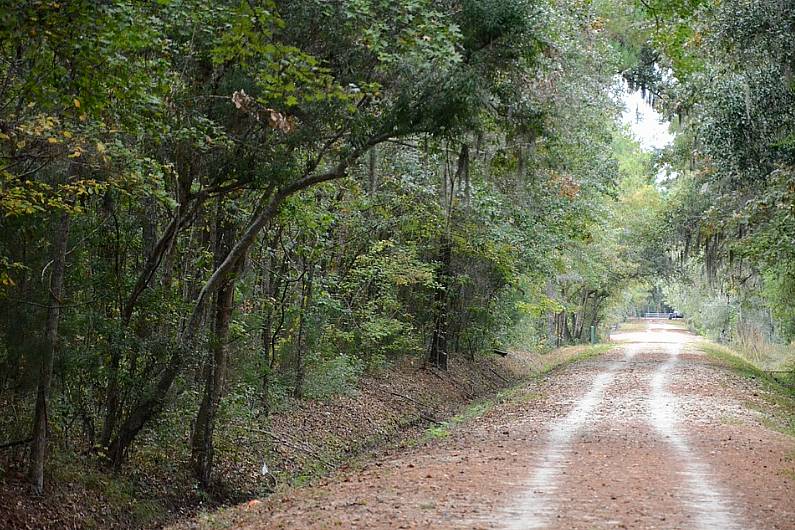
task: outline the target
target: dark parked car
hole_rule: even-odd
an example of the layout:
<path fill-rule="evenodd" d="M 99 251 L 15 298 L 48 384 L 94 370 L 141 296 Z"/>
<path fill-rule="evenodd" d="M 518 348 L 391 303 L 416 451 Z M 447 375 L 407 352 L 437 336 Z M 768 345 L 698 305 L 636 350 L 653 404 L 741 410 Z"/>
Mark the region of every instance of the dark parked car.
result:
<path fill-rule="evenodd" d="M 668 319 L 670 320 L 673 319 L 678 319 L 683 318 L 683 314 L 679 311 L 675 310 L 673 312 L 669 313 Z"/>

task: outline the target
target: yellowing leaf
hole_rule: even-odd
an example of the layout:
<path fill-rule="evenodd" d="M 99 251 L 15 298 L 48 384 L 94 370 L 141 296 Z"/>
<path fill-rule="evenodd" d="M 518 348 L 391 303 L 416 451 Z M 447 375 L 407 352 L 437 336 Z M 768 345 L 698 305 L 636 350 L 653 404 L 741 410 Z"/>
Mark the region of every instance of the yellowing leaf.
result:
<path fill-rule="evenodd" d="M 7 134 L 0 132 L 0 139 L 5 140 L 9 140 L 10 138 Z"/>
<path fill-rule="evenodd" d="M 75 98 L 74 101 L 74 103 L 75 107 L 79 109 L 81 107 L 81 103 L 79 99 Z"/>
<path fill-rule="evenodd" d="M 63 133 L 62 133 L 65 138 L 69 139 L 73 137 L 73 134 L 69 131 L 63 131 Z"/>
<path fill-rule="evenodd" d="M 46 140 L 51 144 L 55 144 L 59 143 L 58 139 L 57 139 L 53 137 L 50 137 Z"/>
<path fill-rule="evenodd" d="M 105 145 L 101 142 L 97 142 L 96 145 L 96 149 L 98 153 L 103 153 L 107 150 L 106 149 Z"/>

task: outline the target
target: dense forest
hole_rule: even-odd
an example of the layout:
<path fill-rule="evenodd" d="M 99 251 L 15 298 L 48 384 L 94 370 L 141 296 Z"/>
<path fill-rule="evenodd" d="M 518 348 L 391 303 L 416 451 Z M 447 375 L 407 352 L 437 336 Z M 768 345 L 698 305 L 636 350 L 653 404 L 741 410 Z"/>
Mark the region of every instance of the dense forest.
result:
<path fill-rule="evenodd" d="M 144 462 L 189 481 L 199 504 L 247 497 L 229 485 L 237 472 L 255 482 L 250 491 L 268 491 L 271 478 L 258 472 L 267 446 L 249 447 L 254 465 L 230 466 L 252 426 L 266 431 L 273 415 L 354 392 L 361 377 L 397 369 L 405 358 L 436 372 L 508 351 L 544 351 L 601 337 L 626 316 L 654 305 L 680 309 L 696 330 L 739 347 L 760 364 L 784 370 L 795 328 L 795 4 L 787 0 L 69 0 L 11 0 L 0 9 L 0 475 L 23 474 L 35 493 L 47 495 L 53 470 L 78 467 L 104 477 L 126 477 Z M 622 95 L 637 90 L 670 123 L 676 139 L 664 149 L 645 149 L 622 123 Z"/>

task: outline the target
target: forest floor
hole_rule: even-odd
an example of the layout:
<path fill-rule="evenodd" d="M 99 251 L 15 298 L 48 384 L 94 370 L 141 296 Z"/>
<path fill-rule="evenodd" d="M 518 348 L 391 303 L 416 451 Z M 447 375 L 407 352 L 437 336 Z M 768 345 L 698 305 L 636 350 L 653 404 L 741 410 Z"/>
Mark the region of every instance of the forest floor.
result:
<path fill-rule="evenodd" d="M 791 392 L 720 349 L 667 322 L 650 322 L 645 330 L 630 329 L 613 335 L 616 347 L 597 358 L 574 363 L 522 385 L 508 398 L 471 412 L 469 420 L 431 428 L 416 446 L 391 449 L 362 464 L 345 468 L 309 486 L 289 489 L 264 501 L 254 501 L 193 522 L 185 527 L 258 529 L 295 528 L 795 528 L 795 404 Z"/>
<path fill-rule="evenodd" d="M 513 352 L 506 357 L 491 355 L 472 360 L 459 356 L 452 358 L 449 371 L 432 370 L 414 356 L 401 357 L 383 369 L 362 378 L 353 392 L 335 395 L 326 400 L 296 401 L 265 418 L 248 421 L 227 414 L 230 420 L 216 428 L 216 476 L 220 478 L 209 495 L 198 491 L 188 472 L 188 420 L 196 411 L 193 407 L 170 409 L 169 416 L 181 418 L 182 430 L 157 427 L 146 432 L 122 472 L 114 475 L 92 454 L 67 446 L 68 437 L 58 436 L 48 465 L 46 495 L 33 497 L 24 475 L 26 446 L 0 452 L 0 530 L 86 528 L 119 529 L 157 528 L 192 518 L 203 511 L 213 514 L 221 507 L 264 496 L 273 490 L 308 483 L 354 461 L 368 461 L 386 448 L 404 448 L 424 439 L 428 426 L 435 426 L 440 431 L 503 398 L 503 391 L 531 378 L 536 378 L 561 365 L 606 351 L 606 345 L 563 347 L 547 353 Z M 263 476 L 260 470 L 264 460 L 273 475 Z"/>

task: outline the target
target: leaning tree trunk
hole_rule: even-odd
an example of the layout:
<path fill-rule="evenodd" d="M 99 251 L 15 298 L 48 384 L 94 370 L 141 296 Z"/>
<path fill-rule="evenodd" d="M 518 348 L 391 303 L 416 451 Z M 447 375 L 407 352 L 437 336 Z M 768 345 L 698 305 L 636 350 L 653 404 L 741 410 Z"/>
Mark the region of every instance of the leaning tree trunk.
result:
<path fill-rule="evenodd" d="M 53 219 L 53 249 L 52 272 L 50 277 L 47 316 L 45 328 L 45 342 L 40 367 L 32 435 L 29 470 L 28 474 L 34 490 L 38 494 L 43 493 L 44 479 L 43 474 L 47 448 L 48 420 L 48 404 L 53 368 L 53 361 L 57 343 L 60 312 L 62 303 L 66 255 L 70 219 L 68 213 L 64 212 Z"/>
<path fill-rule="evenodd" d="M 146 397 L 139 401 L 133 408 L 119 428 L 115 437 L 108 446 L 108 456 L 112 465 L 115 470 L 120 469 L 126 455 L 127 451 L 137 435 L 148 421 L 162 410 L 167 396 L 173 382 L 179 373 L 185 353 L 187 349 L 180 345 L 171 345 L 170 357 L 168 363 L 162 372 L 156 384 L 147 393 Z"/>
<path fill-rule="evenodd" d="M 356 148 L 327 172 L 316 171 L 321 160 L 319 156 L 302 177 L 280 188 L 273 185 L 267 188 L 260 199 L 262 206 L 258 208 L 242 234 L 234 244 L 224 260 L 213 272 L 204 284 L 193 302 L 190 316 L 183 330 L 178 336 L 169 360 L 158 381 L 132 409 L 118 430 L 108 449 L 108 453 L 114 468 L 119 469 L 127 450 L 145 424 L 162 410 L 166 396 L 182 367 L 182 363 L 186 355 L 193 352 L 196 335 L 203 320 L 205 304 L 227 279 L 237 265 L 244 261 L 251 246 L 262 229 L 276 217 L 284 200 L 300 191 L 322 183 L 340 179 L 346 176 L 349 166 L 370 148 L 395 136 L 394 132 L 376 135 Z M 149 279 L 143 276 L 140 285 L 147 285 Z M 194 205 L 194 212 L 200 206 Z M 177 226 L 183 224 L 175 220 Z M 134 289 L 134 293 L 139 293 L 139 289 Z"/>

